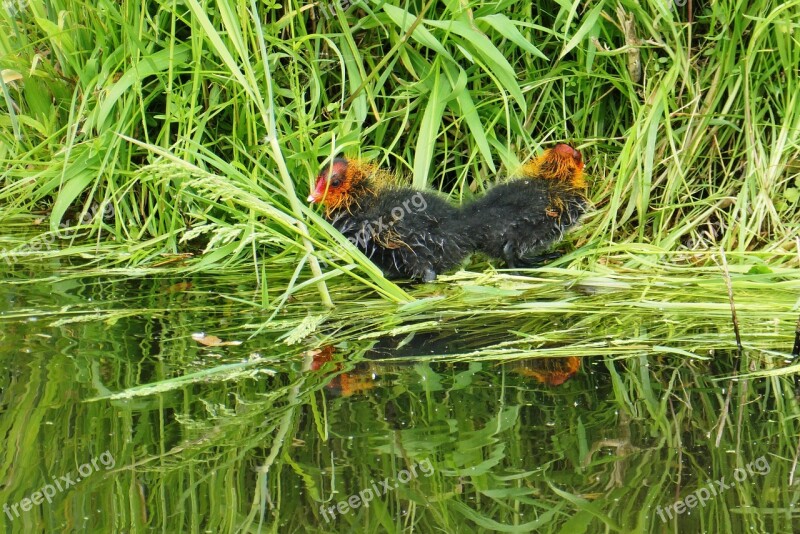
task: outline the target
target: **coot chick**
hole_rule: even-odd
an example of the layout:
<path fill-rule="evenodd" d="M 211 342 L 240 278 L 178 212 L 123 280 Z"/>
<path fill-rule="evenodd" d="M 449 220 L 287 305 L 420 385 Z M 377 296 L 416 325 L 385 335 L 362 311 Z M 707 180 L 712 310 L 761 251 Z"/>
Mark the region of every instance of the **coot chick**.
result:
<path fill-rule="evenodd" d="M 583 161 L 579 151 L 566 144 L 558 144 L 522 168 L 520 177 L 493 187 L 481 198 L 464 207 L 462 214 L 463 226 L 467 234 L 472 236 L 476 244 L 476 249 L 491 257 L 505 260 L 509 268 L 534 266 L 541 258 L 540 254 L 561 238 L 568 229 L 576 225 L 581 215 L 586 209 L 588 201 L 585 195 L 586 184 L 583 177 Z"/>
<path fill-rule="evenodd" d="M 386 278 L 409 278 L 428 282 L 434 280 L 437 274 L 458 266 L 473 249 L 472 241 L 459 225 L 458 211 L 439 193 L 421 191 L 397 184 L 392 174 L 362 161 L 338 158 L 321 170 L 308 201 L 324 205 L 326 219 L 382 270 Z"/>

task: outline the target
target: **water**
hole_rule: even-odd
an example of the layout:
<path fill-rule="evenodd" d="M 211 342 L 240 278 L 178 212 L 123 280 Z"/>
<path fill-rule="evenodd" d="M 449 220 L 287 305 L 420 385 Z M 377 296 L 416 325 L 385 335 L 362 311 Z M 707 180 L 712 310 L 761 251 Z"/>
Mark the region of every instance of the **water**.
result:
<path fill-rule="evenodd" d="M 737 358 L 724 281 L 711 276 L 693 281 L 653 276 L 581 281 L 553 270 L 533 279 L 457 276 L 440 284 L 408 289 L 421 300 L 397 307 L 343 282 L 331 284 L 337 310 L 319 308 L 312 290 L 298 292 L 278 308 L 288 275 L 267 272 L 267 296 L 248 271 L 212 276 L 129 277 L 131 273 L 80 275 L 71 270 L 16 266 L 0 287 L 3 458 L 0 492 L 5 532 L 789 532 L 796 531 L 798 410 L 791 381 L 781 374 L 793 340 L 798 280 L 782 275 L 736 278 L 734 285 L 744 349 L 737 381 L 730 381 Z M 771 376 L 749 376 L 756 369 Z"/>

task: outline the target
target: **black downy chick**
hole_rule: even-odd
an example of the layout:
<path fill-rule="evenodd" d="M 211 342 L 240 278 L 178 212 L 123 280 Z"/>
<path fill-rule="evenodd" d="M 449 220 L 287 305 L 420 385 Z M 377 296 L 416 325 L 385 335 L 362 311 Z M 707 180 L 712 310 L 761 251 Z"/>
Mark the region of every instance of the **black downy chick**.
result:
<path fill-rule="evenodd" d="M 558 144 L 522 168 L 521 177 L 493 187 L 481 198 L 464 207 L 462 214 L 463 223 L 466 233 L 474 239 L 478 250 L 493 258 L 503 259 L 509 268 L 528 267 L 535 265 L 541 259 L 539 255 L 560 239 L 567 230 L 576 225 L 580 217 L 586 210 L 588 201 L 585 195 L 586 184 L 583 178 L 583 162 L 580 152 L 567 144 Z"/>
<path fill-rule="evenodd" d="M 320 172 L 308 201 L 325 205 L 325 218 L 382 270 L 386 278 L 410 278 L 427 282 L 435 280 L 437 274 L 458 266 L 473 249 L 472 240 L 459 229 L 458 210 L 438 193 L 420 191 L 410 187 L 397 185 L 392 174 L 373 165 L 361 161 L 338 158 Z"/>

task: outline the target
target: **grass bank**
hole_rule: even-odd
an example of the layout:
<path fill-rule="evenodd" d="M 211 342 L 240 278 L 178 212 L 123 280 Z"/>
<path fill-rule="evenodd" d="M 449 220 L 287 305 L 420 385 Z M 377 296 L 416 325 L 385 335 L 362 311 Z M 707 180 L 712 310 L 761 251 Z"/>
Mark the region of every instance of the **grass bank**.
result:
<path fill-rule="evenodd" d="M 625 269 L 691 271 L 719 262 L 719 249 L 728 250 L 728 262 L 768 270 L 796 267 L 800 261 L 798 240 L 800 183 L 800 72 L 800 2 L 754 2 L 674 3 L 669 0 L 576 3 L 456 2 L 266 3 L 252 0 L 99 2 L 18 0 L 5 2 L 0 14 L 2 89 L 0 127 L 0 221 L 5 229 L 25 229 L 24 237 L 4 237 L 5 261 L 13 266 L 16 256 L 77 257 L 103 266 L 157 269 L 166 262 L 179 262 L 188 271 L 217 271 L 250 262 L 258 278 L 268 264 L 283 265 L 293 273 L 286 297 L 300 287 L 314 286 L 322 303 L 330 297 L 325 281 L 344 276 L 398 303 L 410 298 L 335 233 L 303 200 L 321 159 L 337 153 L 365 156 L 407 174 L 416 186 L 440 189 L 457 203 L 476 195 L 550 142 L 565 140 L 579 147 L 589 160 L 590 194 L 596 208 L 567 240 L 570 252 L 555 265 L 590 272 Z M 468 269 L 482 272 L 488 265 L 477 260 Z"/>

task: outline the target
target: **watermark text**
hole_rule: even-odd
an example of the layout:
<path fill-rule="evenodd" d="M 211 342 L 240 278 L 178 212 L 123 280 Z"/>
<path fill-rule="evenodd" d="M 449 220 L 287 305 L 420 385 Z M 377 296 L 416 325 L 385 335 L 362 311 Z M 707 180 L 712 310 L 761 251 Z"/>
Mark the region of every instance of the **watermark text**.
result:
<path fill-rule="evenodd" d="M 763 476 L 770 472 L 770 466 L 764 455 L 749 463 L 743 468 L 737 468 L 733 473 L 733 481 L 726 483 L 725 477 L 709 482 L 683 498 L 663 508 L 659 506 L 655 509 L 663 523 L 677 516 L 687 512 L 699 505 L 704 506 L 708 501 L 740 483 L 757 474 Z"/>
<path fill-rule="evenodd" d="M 19 517 L 21 512 L 28 512 L 35 506 L 39 506 L 46 500 L 49 505 L 58 493 L 65 491 L 100 470 L 101 466 L 108 470 L 114 468 L 115 460 L 108 450 L 88 462 L 78 466 L 78 475 L 71 473 L 59 477 L 16 503 L 3 505 L 3 511 L 12 522 Z"/>
<path fill-rule="evenodd" d="M 345 500 L 340 501 L 333 505 L 327 507 L 324 505 L 320 506 L 320 511 L 323 517 L 329 523 L 336 518 L 336 513 L 338 510 L 339 515 L 345 515 L 351 510 L 357 509 L 361 506 L 369 507 L 369 503 L 374 499 L 385 495 L 402 484 L 406 484 L 419 476 L 417 469 L 426 477 L 432 476 L 434 470 L 430 460 L 426 458 L 425 460 L 411 466 L 410 470 L 402 470 L 398 472 L 396 479 L 386 478 L 377 482 L 371 480 L 371 486 L 356 493 L 351 495 Z"/>

